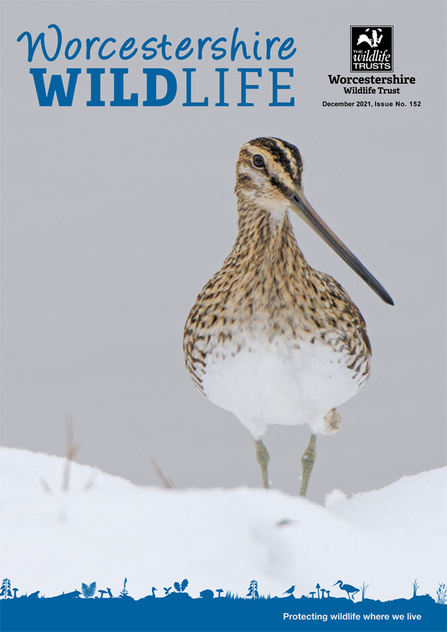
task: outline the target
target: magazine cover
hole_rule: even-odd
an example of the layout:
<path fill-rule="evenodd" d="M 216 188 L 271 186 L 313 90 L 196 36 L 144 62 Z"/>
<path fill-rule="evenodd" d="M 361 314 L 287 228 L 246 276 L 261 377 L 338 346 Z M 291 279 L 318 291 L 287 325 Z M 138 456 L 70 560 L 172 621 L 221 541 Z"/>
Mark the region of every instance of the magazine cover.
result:
<path fill-rule="evenodd" d="M 445 240 L 445 12 L 445 1 L 245 0 L 2 0 L 2 394 L 0 607 L 2 630 L 232 631 L 341 630 L 445 631 L 446 625 Z"/>

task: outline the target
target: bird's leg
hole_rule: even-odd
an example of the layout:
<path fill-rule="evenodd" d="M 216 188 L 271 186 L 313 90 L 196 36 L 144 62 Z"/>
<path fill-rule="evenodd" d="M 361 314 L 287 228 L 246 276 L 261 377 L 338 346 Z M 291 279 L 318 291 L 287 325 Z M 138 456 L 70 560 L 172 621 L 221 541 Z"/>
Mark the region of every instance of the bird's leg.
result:
<path fill-rule="evenodd" d="M 255 440 L 256 458 L 261 468 L 263 483 L 264 488 L 269 488 L 267 468 L 270 458 L 269 454 L 261 439 Z"/>
<path fill-rule="evenodd" d="M 306 497 L 307 489 L 310 477 L 311 472 L 315 461 L 316 455 L 316 434 L 311 434 L 310 440 L 307 448 L 303 455 L 301 460 L 302 466 L 302 480 L 300 492 L 300 496 Z"/>

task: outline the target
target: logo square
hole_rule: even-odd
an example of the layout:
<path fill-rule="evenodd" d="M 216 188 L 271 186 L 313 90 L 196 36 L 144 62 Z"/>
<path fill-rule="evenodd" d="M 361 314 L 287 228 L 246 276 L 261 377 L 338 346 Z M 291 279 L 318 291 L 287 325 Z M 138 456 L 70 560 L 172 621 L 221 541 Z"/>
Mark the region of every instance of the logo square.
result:
<path fill-rule="evenodd" d="M 351 72 L 392 72 L 394 67 L 393 60 L 393 26 L 351 26 Z"/>

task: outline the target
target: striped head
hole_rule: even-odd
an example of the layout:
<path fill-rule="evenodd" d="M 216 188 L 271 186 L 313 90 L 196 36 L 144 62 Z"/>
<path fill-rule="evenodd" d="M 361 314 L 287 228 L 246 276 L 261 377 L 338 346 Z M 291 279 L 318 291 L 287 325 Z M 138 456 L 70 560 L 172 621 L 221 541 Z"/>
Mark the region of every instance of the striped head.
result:
<path fill-rule="evenodd" d="M 256 210 L 270 213 L 270 217 L 279 223 L 283 221 L 288 208 L 292 210 L 316 232 L 386 303 L 393 305 L 393 300 L 383 287 L 320 217 L 304 195 L 302 180 L 303 163 L 300 152 L 294 145 L 280 139 L 268 137 L 260 137 L 250 141 L 241 147 L 236 169 L 236 185 L 235 190 L 238 200 L 239 219 L 246 218 Z"/>
<path fill-rule="evenodd" d="M 280 139 L 267 137 L 261 137 L 248 142 L 241 148 L 236 168 L 236 183 L 235 192 L 240 202 L 250 203 L 261 206 L 266 210 L 284 212 L 290 205 L 290 201 L 297 188 L 301 188 L 301 183 L 303 164 L 300 152 L 294 145 Z"/>

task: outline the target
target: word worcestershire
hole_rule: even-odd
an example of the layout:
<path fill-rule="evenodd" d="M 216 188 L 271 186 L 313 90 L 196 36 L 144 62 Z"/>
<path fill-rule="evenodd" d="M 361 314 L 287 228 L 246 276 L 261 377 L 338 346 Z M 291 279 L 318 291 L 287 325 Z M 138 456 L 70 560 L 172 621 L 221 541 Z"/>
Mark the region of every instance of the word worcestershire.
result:
<path fill-rule="evenodd" d="M 295 99 L 291 92 L 294 70 L 289 61 L 296 53 L 294 37 L 261 37 L 259 30 L 248 38 L 241 35 L 238 26 L 229 34 L 214 38 L 208 36 L 194 39 L 188 36 L 176 41 L 165 34 L 151 36 L 140 42 L 133 36 L 121 41 L 113 37 L 64 38 L 62 30 L 57 24 L 50 24 L 47 31 L 34 35 L 28 31 L 21 32 L 16 41 L 26 47 L 28 63 L 33 64 L 29 70 L 34 86 L 39 106 L 48 107 L 57 104 L 63 107 L 72 106 L 80 83 L 84 81 L 83 90 L 88 92 L 87 107 L 135 107 L 141 105 L 145 107 L 159 107 L 168 106 L 180 97 L 184 107 L 226 107 L 230 105 L 226 95 L 228 84 L 237 85 L 239 97 L 236 106 L 241 107 L 253 107 L 260 87 L 269 91 L 269 107 L 294 107 Z M 202 89 L 196 87 L 200 78 L 200 61 L 223 63 L 211 70 L 211 82 L 208 74 L 206 84 L 209 94 L 204 94 Z M 64 74 L 52 74 L 50 66 L 55 61 L 71 63 Z M 139 87 L 137 93 L 128 87 L 128 79 L 136 80 Z M 256 62 L 269 61 L 267 69 Z M 135 67 L 123 67 L 123 62 L 128 62 Z M 181 70 L 175 62 L 185 63 Z M 140 61 L 140 67 L 135 68 L 136 59 Z M 113 97 L 106 100 L 106 93 Z"/>

